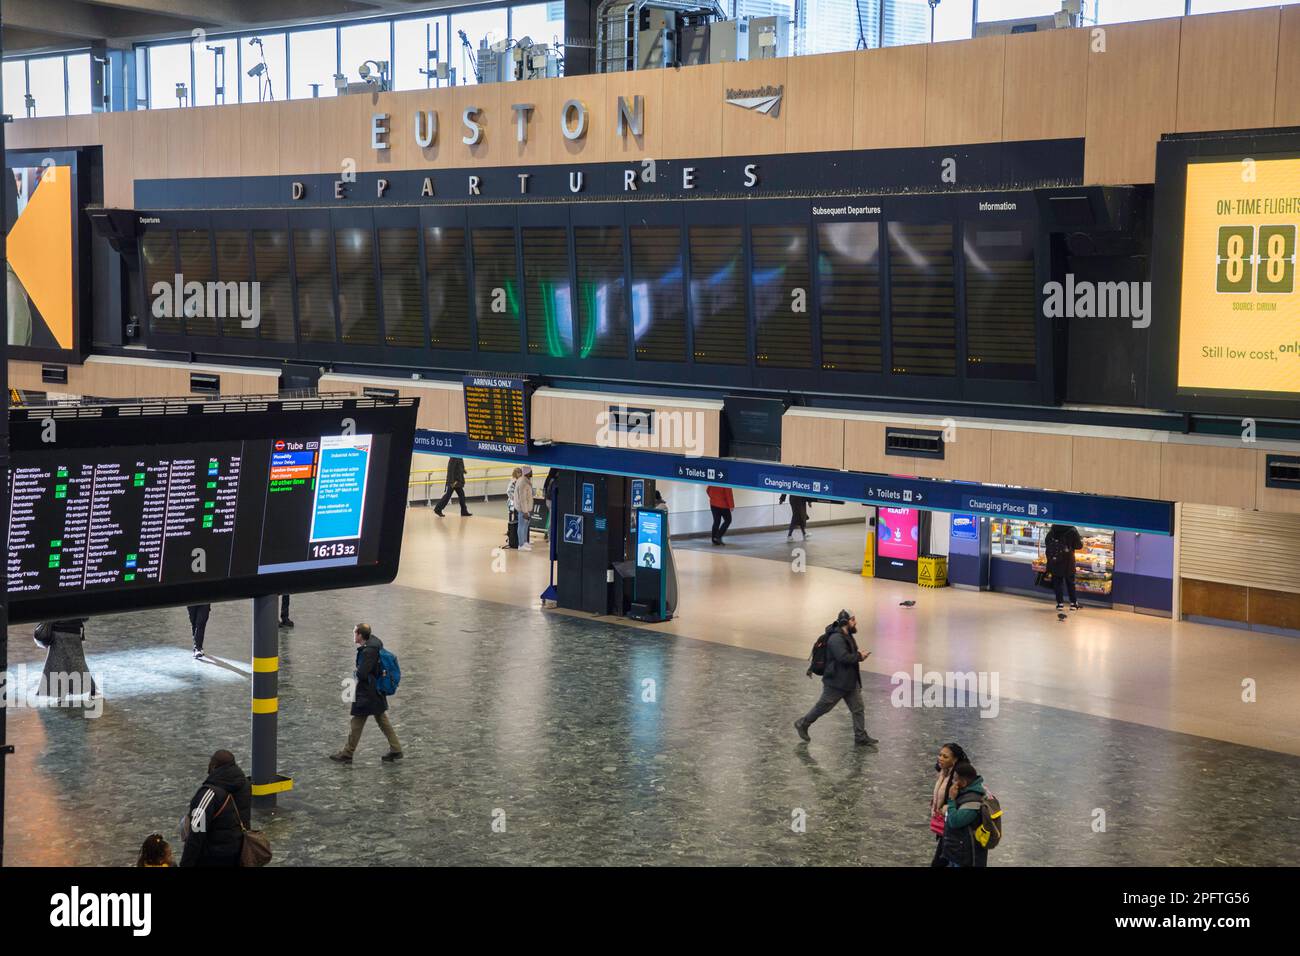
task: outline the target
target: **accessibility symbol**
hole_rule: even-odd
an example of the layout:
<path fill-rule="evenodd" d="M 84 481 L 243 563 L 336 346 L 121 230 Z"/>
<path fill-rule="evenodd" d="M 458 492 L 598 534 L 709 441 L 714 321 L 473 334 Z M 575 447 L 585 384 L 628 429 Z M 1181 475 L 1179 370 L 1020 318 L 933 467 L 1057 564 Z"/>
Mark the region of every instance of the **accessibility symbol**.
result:
<path fill-rule="evenodd" d="M 564 518 L 563 539 L 565 543 L 574 544 L 583 544 L 583 519 L 581 515 L 569 514 L 565 514 Z"/>

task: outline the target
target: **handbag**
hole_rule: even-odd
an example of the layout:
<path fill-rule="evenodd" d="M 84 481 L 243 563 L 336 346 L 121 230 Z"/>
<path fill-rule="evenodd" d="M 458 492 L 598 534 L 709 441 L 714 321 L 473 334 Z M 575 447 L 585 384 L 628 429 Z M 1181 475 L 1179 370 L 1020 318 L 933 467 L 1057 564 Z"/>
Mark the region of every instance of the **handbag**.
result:
<path fill-rule="evenodd" d="M 262 830 L 252 830 L 245 827 L 236 805 L 234 809 L 243 836 L 238 864 L 242 867 L 258 867 L 265 866 L 272 858 L 272 851 L 268 839 Z"/>
<path fill-rule="evenodd" d="M 1054 589 L 1054 581 L 1050 572 L 1046 571 L 1042 571 L 1036 573 L 1035 580 L 1035 586 L 1050 590 Z"/>

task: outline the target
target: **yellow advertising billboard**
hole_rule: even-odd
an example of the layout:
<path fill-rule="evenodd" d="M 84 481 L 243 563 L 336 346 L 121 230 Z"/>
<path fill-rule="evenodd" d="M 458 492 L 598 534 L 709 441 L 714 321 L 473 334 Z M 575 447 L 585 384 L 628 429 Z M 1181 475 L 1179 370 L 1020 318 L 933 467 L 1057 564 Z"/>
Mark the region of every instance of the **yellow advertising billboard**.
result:
<path fill-rule="evenodd" d="M 1300 158 L 1191 163 L 1187 166 L 1177 381 L 1179 390 L 1208 389 L 1243 392 L 1300 394 L 1300 294 L 1297 290 L 1297 235 L 1300 231 Z"/>

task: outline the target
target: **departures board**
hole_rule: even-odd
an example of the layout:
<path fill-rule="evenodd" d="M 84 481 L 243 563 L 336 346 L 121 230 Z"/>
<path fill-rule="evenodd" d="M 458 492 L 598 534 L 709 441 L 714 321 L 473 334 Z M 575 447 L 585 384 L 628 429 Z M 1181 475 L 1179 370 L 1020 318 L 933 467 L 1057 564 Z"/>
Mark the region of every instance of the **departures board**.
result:
<path fill-rule="evenodd" d="M 79 417 L 63 417 L 69 410 L 19 409 L 11 415 L 7 584 L 11 621 L 33 620 L 387 582 L 397 575 L 416 410 L 411 400 L 397 403 L 360 399 L 289 410 L 273 401 L 254 411 L 238 402 L 195 404 L 173 414 L 141 415 L 139 406 L 93 406 L 74 410 Z"/>

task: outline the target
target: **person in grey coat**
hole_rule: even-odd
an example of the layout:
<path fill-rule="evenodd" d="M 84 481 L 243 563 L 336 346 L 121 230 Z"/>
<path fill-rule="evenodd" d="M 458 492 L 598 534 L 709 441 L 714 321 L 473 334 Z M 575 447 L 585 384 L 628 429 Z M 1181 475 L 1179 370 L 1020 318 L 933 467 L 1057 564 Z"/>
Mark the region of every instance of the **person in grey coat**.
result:
<path fill-rule="evenodd" d="M 808 727 L 842 700 L 851 711 L 856 745 L 878 744 L 878 739 L 869 736 L 866 727 L 859 666 L 871 653 L 859 651 L 855 636 L 857 629 L 855 614 L 845 609 L 840 611 L 835 622 L 827 628 L 828 641 L 822 693 L 819 699 L 805 716 L 795 721 L 795 728 L 802 741 L 809 741 Z"/>

